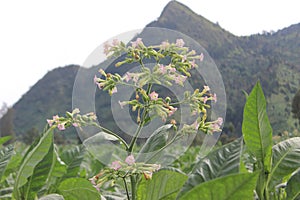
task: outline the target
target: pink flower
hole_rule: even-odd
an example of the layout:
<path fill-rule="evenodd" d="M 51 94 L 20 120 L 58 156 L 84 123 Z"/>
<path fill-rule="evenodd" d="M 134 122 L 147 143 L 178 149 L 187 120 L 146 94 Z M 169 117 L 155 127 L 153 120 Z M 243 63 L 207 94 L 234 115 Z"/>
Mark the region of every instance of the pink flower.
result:
<path fill-rule="evenodd" d="M 195 130 L 198 130 L 200 124 L 197 122 L 197 119 L 191 126 L 195 128 Z"/>
<path fill-rule="evenodd" d="M 149 94 L 151 100 L 152 100 L 156 101 L 158 98 L 158 92 L 157 94 L 154 90 L 153 92 Z"/>
<path fill-rule="evenodd" d="M 161 44 L 161 48 L 164 49 L 168 48 L 170 46 L 169 42 L 165 41 L 164 40 Z"/>
<path fill-rule="evenodd" d="M 127 156 L 127 158 L 125 160 L 125 162 L 129 165 L 133 165 L 135 163 L 135 159 L 133 155 L 131 155 Z"/>
<path fill-rule="evenodd" d="M 131 73 L 127 72 L 124 76 L 123 78 L 124 78 L 126 82 L 130 82 L 128 81 L 132 79 L 133 81 L 133 82 L 137 83 L 138 79 L 139 79 L 139 75 L 135 73 Z"/>
<path fill-rule="evenodd" d="M 206 103 L 208 99 L 208 97 L 206 95 L 203 99 L 203 102 Z"/>
<path fill-rule="evenodd" d="M 111 94 L 117 93 L 117 87 L 115 87 L 111 90 Z"/>
<path fill-rule="evenodd" d="M 217 101 L 217 97 L 215 93 L 214 94 L 212 97 L 212 101 L 213 99 L 216 103 Z"/>
<path fill-rule="evenodd" d="M 104 44 L 104 51 L 103 51 L 105 55 L 108 55 L 110 51 L 111 46 L 107 40 Z"/>
<path fill-rule="evenodd" d="M 95 176 L 89 179 L 89 181 L 90 181 L 92 185 L 96 185 L 96 182 L 97 180 Z"/>
<path fill-rule="evenodd" d="M 94 79 L 94 84 L 97 84 L 98 82 L 98 78 L 95 74 L 93 81 Z"/>
<path fill-rule="evenodd" d="M 131 78 L 130 74 L 127 72 L 124 76 L 125 81 L 128 82 L 129 82 L 129 81 Z"/>
<path fill-rule="evenodd" d="M 220 127 L 223 123 L 223 118 L 219 117 L 216 121 L 216 122 Z"/>
<path fill-rule="evenodd" d="M 140 46 L 141 45 L 143 45 L 142 39 L 141 38 L 137 38 L 136 41 L 132 42 L 131 43 L 133 48 L 136 48 Z"/>
<path fill-rule="evenodd" d="M 121 42 L 117 39 L 113 39 L 112 44 L 114 46 L 118 46 L 120 43 Z"/>
<path fill-rule="evenodd" d="M 53 125 L 54 120 L 47 119 L 47 122 L 50 127 Z"/>
<path fill-rule="evenodd" d="M 199 56 L 199 60 L 202 62 L 204 58 L 204 56 L 202 52 Z"/>
<path fill-rule="evenodd" d="M 186 79 L 188 77 L 181 75 L 175 75 L 173 76 L 175 83 L 179 84 L 183 84 L 183 83 Z"/>
<path fill-rule="evenodd" d="M 194 68 L 196 67 L 196 64 L 194 58 L 191 62 L 190 60 L 191 67 Z"/>
<path fill-rule="evenodd" d="M 119 161 L 113 161 L 111 165 L 111 168 L 117 171 L 118 170 L 122 167 Z"/>
<path fill-rule="evenodd" d="M 167 71 L 166 67 L 162 64 L 159 64 L 159 71 L 161 74 L 165 74 Z"/>
<path fill-rule="evenodd" d="M 185 43 L 184 43 L 183 39 L 177 39 L 176 42 L 176 46 L 179 47 L 183 47 Z"/>
<path fill-rule="evenodd" d="M 210 128 L 212 132 L 216 132 L 220 131 L 220 125 L 216 123 L 214 123 L 210 125 Z"/>
<path fill-rule="evenodd" d="M 79 125 L 80 124 L 76 123 L 71 124 L 75 127 L 79 127 Z"/>
<path fill-rule="evenodd" d="M 53 121 L 58 122 L 59 122 L 59 117 L 60 116 L 56 115 L 54 116 L 53 117 Z"/>
<path fill-rule="evenodd" d="M 64 123 L 59 123 L 57 126 L 60 131 L 65 130 L 65 128 Z"/>
<path fill-rule="evenodd" d="M 105 83 L 103 82 L 101 83 L 97 83 L 97 85 L 100 90 L 104 88 L 103 87 L 105 86 Z"/>
<path fill-rule="evenodd" d="M 100 192 L 100 188 L 101 184 L 97 184 L 99 185 L 93 185 L 94 189 L 95 187 L 97 191 Z"/>
<path fill-rule="evenodd" d="M 204 86 L 204 90 L 207 91 L 211 90 L 210 89 L 209 86 Z"/>
<path fill-rule="evenodd" d="M 175 73 L 176 72 L 176 68 L 175 67 L 171 67 L 170 72 Z"/>
<path fill-rule="evenodd" d="M 173 115 L 177 110 L 177 108 L 172 107 L 174 106 L 169 106 L 169 111 L 168 115 L 169 117 Z"/>

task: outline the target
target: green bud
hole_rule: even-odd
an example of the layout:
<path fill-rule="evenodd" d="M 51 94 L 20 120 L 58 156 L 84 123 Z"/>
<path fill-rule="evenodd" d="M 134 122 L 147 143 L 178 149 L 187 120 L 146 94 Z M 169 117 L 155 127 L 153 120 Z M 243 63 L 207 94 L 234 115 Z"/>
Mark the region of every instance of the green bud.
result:
<path fill-rule="evenodd" d="M 66 116 L 69 118 L 73 118 L 73 116 L 70 112 L 66 112 Z"/>
<path fill-rule="evenodd" d="M 165 100 L 168 105 L 171 101 L 171 98 L 170 97 L 166 97 Z"/>

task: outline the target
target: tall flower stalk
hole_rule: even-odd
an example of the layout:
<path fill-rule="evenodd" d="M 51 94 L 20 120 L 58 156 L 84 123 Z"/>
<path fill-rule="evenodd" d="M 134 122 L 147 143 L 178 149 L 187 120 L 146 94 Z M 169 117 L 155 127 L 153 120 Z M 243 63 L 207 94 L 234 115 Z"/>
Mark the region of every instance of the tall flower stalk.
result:
<path fill-rule="evenodd" d="M 122 55 L 126 55 L 124 59 L 115 64 L 116 68 L 126 64 L 136 63 L 140 66 L 137 72 L 128 72 L 123 75 L 116 73 L 108 73 L 101 69 L 94 77 L 94 82 L 100 90 L 108 91 L 111 96 L 118 92 L 118 88 L 122 85 L 131 88 L 136 97 L 129 100 L 119 99 L 119 104 L 122 109 L 127 105 L 136 113 L 137 130 L 129 143 L 117 134 L 96 123 L 96 115 L 92 113 L 84 115 L 79 115 L 79 110 L 75 109 L 72 113 L 67 113 L 65 118 L 55 116 L 47 122 L 51 126 L 56 126 L 59 130 L 63 130 L 69 126 L 79 127 L 86 125 L 91 125 L 96 126 L 108 134 L 115 136 L 124 146 L 124 148 L 128 155 L 123 161 L 119 160 L 113 161 L 110 166 L 106 167 L 89 180 L 100 191 L 103 184 L 109 181 L 113 182 L 119 179 L 123 180 L 127 198 L 134 200 L 136 199 L 136 190 L 138 180 L 143 177 L 147 180 L 151 179 L 153 173 L 159 170 L 160 166 L 157 162 L 152 164 L 136 161 L 133 155 L 136 142 L 145 124 L 156 118 L 160 118 L 163 122 L 171 124 L 177 132 L 173 138 L 164 146 L 159 149 L 161 151 L 182 138 L 186 133 L 197 133 L 198 129 L 207 134 L 212 134 L 221 130 L 223 119 L 219 118 L 212 121 L 207 121 L 207 111 L 210 107 L 209 102 L 217 102 L 217 95 L 211 92 L 209 86 L 203 86 L 196 89 L 192 92 L 186 91 L 182 100 L 174 100 L 170 96 L 164 97 L 154 89 L 153 84 L 171 86 L 175 84 L 182 88 L 185 82 L 191 77 L 191 70 L 198 67 L 196 63 L 203 60 L 203 54 L 197 54 L 195 50 L 189 50 L 182 39 L 177 39 L 175 43 L 170 43 L 164 40 L 160 45 L 149 46 L 145 46 L 141 38 L 138 38 L 128 45 L 115 39 L 112 43 L 105 43 L 104 53 L 109 57 L 119 57 Z M 175 117 L 176 111 L 184 104 L 190 106 L 190 113 L 195 119 L 194 123 L 182 125 L 181 130 L 177 130 Z M 154 67 L 150 68 L 145 65 L 147 59 L 155 60 Z M 127 181 L 131 181 L 131 188 L 128 187 Z"/>

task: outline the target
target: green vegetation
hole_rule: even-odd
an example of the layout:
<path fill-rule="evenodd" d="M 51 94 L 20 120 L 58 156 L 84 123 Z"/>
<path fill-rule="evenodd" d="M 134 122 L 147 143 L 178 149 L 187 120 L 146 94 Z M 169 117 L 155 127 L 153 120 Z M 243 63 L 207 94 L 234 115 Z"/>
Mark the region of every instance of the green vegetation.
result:
<path fill-rule="evenodd" d="M 194 166 L 190 173 L 185 173 L 171 166 L 161 169 L 153 174 L 151 179 L 144 178 L 139 179 L 136 193 L 138 199 L 144 200 L 151 199 L 208 199 L 215 200 L 230 199 L 295 200 L 300 198 L 299 178 L 300 137 L 296 137 L 285 140 L 272 146 L 272 131 L 266 111 L 266 102 L 259 81 L 247 98 L 243 116 L 243 137 L 209 152 L 205 157 L 198 157 L 194 152 L 189 151 L 190 156 L 199 158 L 190 160 L 187 156 L 181 157 L 181 162 L 186 162 L 185 166 L 192 165 Z M 100 162 L 81 146 L 70 147 L 66 146 L 61 149 L 53 143 L 53 127 L 46 130 L 30 147 L 26 148 L 18 143 L 3 146 L 10 138 L 6 137 L 0 138 L 0 199 L 7 199 L 56 199 L 98 199 L 102 198 L 111 199 L 126 199 L 125 190 L 121 182 L 116 182 L 112 185 L 103 185 L 99 193 L 87 179 L 95 174 L 104 167 Z M 24 154 L 23 148 L 27 149 Z M 152 137 L 162 137 L 156 135 Z"/>

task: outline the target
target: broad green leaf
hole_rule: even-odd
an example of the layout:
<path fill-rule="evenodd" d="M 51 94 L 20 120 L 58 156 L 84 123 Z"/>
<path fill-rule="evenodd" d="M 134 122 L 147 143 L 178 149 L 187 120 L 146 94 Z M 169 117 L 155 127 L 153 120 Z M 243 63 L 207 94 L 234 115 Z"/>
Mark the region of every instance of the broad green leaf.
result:
<path fill-rule="evenodd" d="M 37 195 L 38 193 L 46 183 L 46 181 L 48 177 L 48 175 L 51 170 L 53 159 L 53 139 L 52 137 L 51 144 L 51 145 L 47 154 L 34 168 L 33 174 L 28 178 L 28 182 L 22 187 L 25 192 L 22 196 L 27 199 L 34 199 Z"/>
<path fill-rule="evenodd" d="M 151 159 L 151 156 L 157 153 L 157 151 L 158 151 L 167 144 L 168 137 L 169 133 L 169 130 L 172 126 L 172 124 L 168 124 L 159 128 L 148 138 L 146 142 L 143 146 L 141 150 L 139 152 L 140 154 L 137 160 L 141 160 L 146 161 L 149 159 Z"/>
<path fill-rule="evenodd" d="M 271 166 L 272 144 L 272 130 L 266 111 L 266 101 L 261 87 L 259 81 L 257 83 L 249 95 L 247 99 L 246 104 L 244 109 L 242 129 L 244 140 L 248 151 L 254 155 L 258 161 L 259 164 L 264 164 L 257 167 L 262 168 L 267 172 L 270 172 Z"/>
<path fill-rule="evenodd" d="M 219 178 L 208 181 L 198 185 L 178 199 L 183 200 L 199 199 L 210 200 L 223 200 L 238 199 L 242 200 L 247 199 L 253 199 L 254 195 L 253 191 L 254 191 L 256 185 L 257 177 L 257 173 L 241 173 L 237 174 L 234 174 Z"/>
<path fill-rule="evenodd" d="M 296 170 L 300 167 L 300 137 L 294 137 L 296 138 L 291 138 L 281 142 L 273 146 L 273 164 L 271 172 L 269 175 L 268 184 L 268 186 L 270 190 L 274 189 L 274 186 L 281 183 L 286 176 L 289 176 Z"/>
<path fill-rule="evenodd" d="M 146 143 L 145 143 L 140 151 L 142 153 L 154 152 L 154 151 L 158 150 L 163 147 L 166 143 L 168 136 L 168 131 L 172 126 L 172 124 L 168 124 L 159 128 L 147 139 Z"/>
<path fill-rule="evenodd" d="M 8 145 L 7 147 L 4 147 L 0 149 L 0 182 L 1 184 L 2 177 L 5 171 L 8 164 L 13 153 L 13 151 L 14 149 L 12 145 Z"/>
<path fill-rule="evenodd" d="M 14 152 L 9 161 L 6 167 L 6 169 L 4 173 L 0 182 L 4 181 L 10 174 L 15 172 L 18 171 L 20 164 L 23 158 L 21 154 L 17 152 Z"/>
<path fill-rule="evenodd" d="M 11 136 L 3 136 L 5 137 L 0 137 L 0 147 L 6 142 L 10 140 L 11 138 Z"/>
<path fill-rule="evenodd" d="M 147 181 L 144 177 L 141 181 L 138 186 L 137 192 L 138 200 L 171 200 L 175 199 L 182 186 L 187 179 L 187 175 L 184 174 L 176 170 L 165 169 L 161 169 L 153 174 L 152 179 L 148 180 Z"/>
<path fill-rule="evenodd" d="M 44 196 L 38 199 L 41 200 L 64 200 L 64 197 L 58 194 L 51 194 Z"/>
<path fill-rule="evenodd" d="M 58 192 L 63 196 L 65 200 L 93 200 L 100 199 L 100 195 L 98 192 L 88 180 L 81 178 L 68 178 L 61 183 L 58 188 Z"/>
<path fill-rule="evenodd" d="M 299 200 L 300 198 L 300 172 L 295 173 L 289 180 L 288 180 L 286 188 L 287 197 L 286 200 Z"/>
<path fill-rule="evenodd" d="M 52 164 L 50 170 L 48 174 L 47 182 L 45 187 L 47 191 L 47 193 L 52 193 L 56 192 L 58 186 L 60 182 L 62 177 L 66 174 L 67 170 L 66 169 L 67 167 L 64 162 L 61 161 L 55 149 L 54 152 Z"/>
<path fill-rule="evenodd" d="M 77 177 L 79 173 L 81 163 L 82 163 L 84 156 L 85 151 L 83 146 L 77 146 L 73 148 L 63 152 L 60 157 L 61 157 L 61 160 L 65 163 L 67 167 L 66 170 L 67 170 L 65 176 L 64 174 L 63 179 L 69 178 L 72 177 Z"/>
<path fill-rule="evenodd" d="M 49 149 L 52 145 L 53 133 L 51 128 L 47 131 L 41 136 L 39 141 L 34 143 L 30 148 L 30 150 L 26 155 L 22 162 L 16 177 L 14 188 L 14 194 L 16 199 L 20 198 L 19 188 L 26 184 L 27 181 L 30 176 L 32 176 L 34 169 L 43 159 L 48 153 Z"/>
<path fill-rule="evenodd" d="M 201 183 L 224 176 L 231 174 L 238 173 L 240 168 L 240 164 L 241 150 L 242 142 L 241 138 L 223 146 L 222 147 L 211 152 L 206 156 L 197 162 L 194 168 L 187 181 L 184 185 L 179 195 L 180 197 Z"/>

